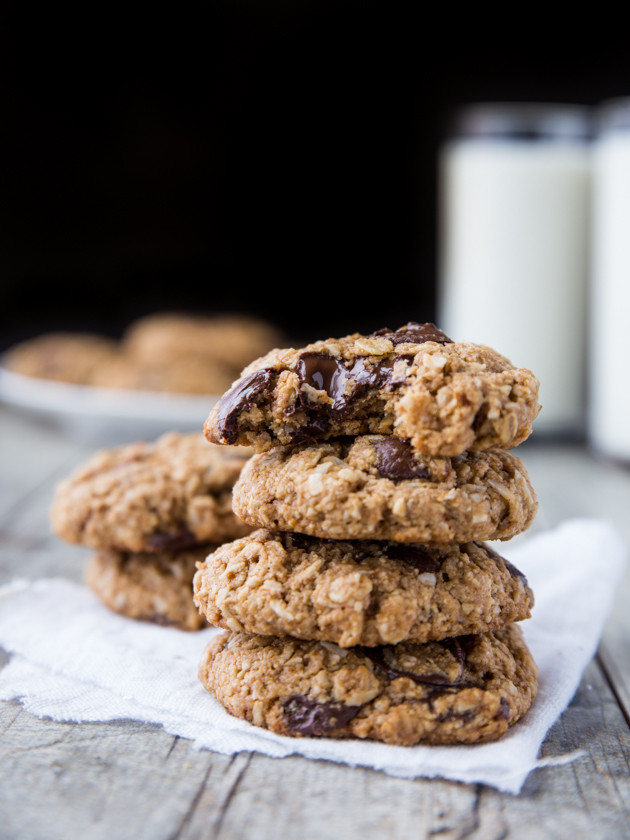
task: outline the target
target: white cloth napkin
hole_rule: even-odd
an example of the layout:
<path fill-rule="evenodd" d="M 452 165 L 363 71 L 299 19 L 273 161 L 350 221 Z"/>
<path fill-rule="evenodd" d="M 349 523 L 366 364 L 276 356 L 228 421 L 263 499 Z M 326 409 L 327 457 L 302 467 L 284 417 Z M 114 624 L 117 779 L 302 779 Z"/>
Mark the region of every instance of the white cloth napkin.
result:
<path fill-rule="evenodd" d="M 0 674 L 0 699 L 19 698 L 28 712 L 60 721 L 104 721 L 129 718 L 161 725 L 167 732 L 193 740 L 196 747 L 228 754 L 253 750 L 276 758 L 296 754 L 377 769 L 398 777 L 441 777 L 464 782 L 479 782 L 517 794 L 530 771 L 544 765 L 570 761 L 576 754 L 537 759 L 545 734 L 570 701 L 596 648 L 617 584 L 625 568 L 627 549 L 616 530 L 604 521 L 583 519 L 568 521 L 553 531 L 500 547 L 501 552 L 526 574 L 537 598 L 532 619 L 522 623 L 526 639 L 539 668 L 539 694 L 527 715 L 496 743 L 457 747 L 395 747 L 369 741 L 281 737 L 228 715 L 197 681 L 197 662 L 214 629 L 190 633 L 133 621 L 109 612 L 86 588 L 64 579 L 43 579 L 32 582 L 16 581 L 0 588 L 0 643 L 13 657 Z"/>

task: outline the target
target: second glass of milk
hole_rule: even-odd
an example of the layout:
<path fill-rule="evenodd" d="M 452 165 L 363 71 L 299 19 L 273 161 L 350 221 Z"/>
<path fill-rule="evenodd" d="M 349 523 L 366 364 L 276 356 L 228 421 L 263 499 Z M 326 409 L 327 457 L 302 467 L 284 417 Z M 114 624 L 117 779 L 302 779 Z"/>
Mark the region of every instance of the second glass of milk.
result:
<path fill-rule="evenodd" d="M 589 256 L 590 128 L 588 110 L 579 106 L 526 103 L 475 104 L 459 110 L 449 137 L 443 144 L 439 163 L 440 221 L 438 304 L 438 326 L 455 340 L 486 344 L 509 358 L 516 366 L 530 368 L 541 381 L 540 399 L 543 409 L 535 424 L 535 431 L 557 435 L 582 434 L 585 422 L 586 303 Z"/>

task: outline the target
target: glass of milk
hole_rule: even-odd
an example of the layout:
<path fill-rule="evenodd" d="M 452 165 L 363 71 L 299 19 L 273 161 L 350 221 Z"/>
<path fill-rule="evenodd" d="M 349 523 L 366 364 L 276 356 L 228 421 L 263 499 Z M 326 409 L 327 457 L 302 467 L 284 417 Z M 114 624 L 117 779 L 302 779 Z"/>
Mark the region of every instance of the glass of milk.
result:
<path fill-rule="evenodd" d="M 478 103 L 457 110 L 448 137 L 441 146 L 439 165 L 439 237 L 438 324 L 452 339 L 489 345 L 510 359 L 516 366 L 530 368 L 541 381 L 540 400 L 543 408 L 534 426 L 537 434 L 576 436 L 585 433 L 586 306 L 589 263 L 589 234 L 591 130 L 589 110 L 580 106 L 543 103 Z"/>
<path fill-rule="evenodd" d="M 590 299 L 591 325 L 589 359 L 589 387 L 588 438 L 592 446 L 604 455 L 630 461 L 630 98 L 611 100 L 602 104 L 597 115 L 596 137 L 593 147 L 593 198 L 592 283 Z"/>

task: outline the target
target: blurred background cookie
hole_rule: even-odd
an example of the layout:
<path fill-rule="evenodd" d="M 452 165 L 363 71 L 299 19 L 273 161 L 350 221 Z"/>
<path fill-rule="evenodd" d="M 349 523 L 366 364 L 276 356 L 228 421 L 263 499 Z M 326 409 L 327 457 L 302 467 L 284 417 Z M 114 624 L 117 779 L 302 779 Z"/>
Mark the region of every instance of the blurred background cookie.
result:
<path fill-rule="evenodd" d="M 117 343 L 112 339 L 88 333 L 51 332 L 19 343 L 7 350 L 3 358 L 3 363 L 9 370 L 26 376 L 86 385 L 100 366 L 114 360 L 117 355 Z"/>

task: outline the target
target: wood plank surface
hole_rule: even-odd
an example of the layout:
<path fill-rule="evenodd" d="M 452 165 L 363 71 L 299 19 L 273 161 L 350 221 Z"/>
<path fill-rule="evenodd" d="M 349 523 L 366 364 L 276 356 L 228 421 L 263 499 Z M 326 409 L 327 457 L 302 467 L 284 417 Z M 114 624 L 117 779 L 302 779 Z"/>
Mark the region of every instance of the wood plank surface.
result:
<path fill-rule="evenodd" d="M 630 633 L 630 588 L 626 574 L 598 656 L 589 666 L 573 702 L 549 733 L 542 750 L 543 757 L 582 751 L 570 764 L 541 768 L 530 775 L 518 797 L 481 785 L 468 785 L 436 779 L 400 780 L 375 771 L 297 757 L 275 759 L 248 753 L 230 756 L 192 749 L 189 741 L 168 735 L 158 728 L 131 721 L 91 724 L 61 723 L 35 718 L 14 702 L 0 704 L 0 838 L 34 840 L 121 838 L 164 840 L 203 838 L 298 838 L 302 840 L 329 838 L 424 838 L 490 840 L 501 838 L 630 838 L 630 731 L 627 724 Z M 50 532 L 47 515 L 54 483 L 95 448 L 99 441 L 78 440 L 0 408 L 1 473 L 0 480 L 0 583 L 17 576 L 63 575 L 80 581 L 86 550 L 61 544 Z M 532 531 L 543 530 L 573 516 L 608 516 L 630 545 L 630 472 L 588 455 L 582 447 L 533 442 L 519 447 L 540 500 L 540 512 Z"/>

